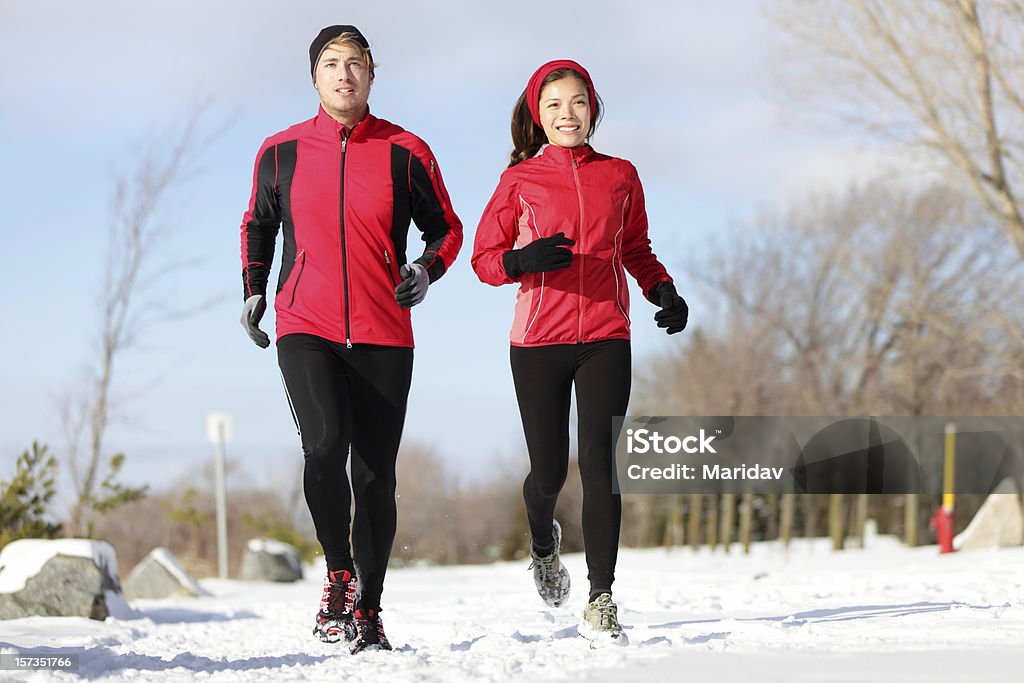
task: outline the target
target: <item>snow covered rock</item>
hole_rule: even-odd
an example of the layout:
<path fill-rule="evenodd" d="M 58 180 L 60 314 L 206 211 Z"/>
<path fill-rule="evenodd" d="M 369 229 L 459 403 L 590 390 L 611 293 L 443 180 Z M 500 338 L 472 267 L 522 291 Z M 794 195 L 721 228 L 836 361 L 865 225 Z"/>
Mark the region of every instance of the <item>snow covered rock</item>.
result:
<path fill-rule="evenodd" d="M 31 616 L 79 616 L 102 621 L 109 616 L 124 618 L 135 615 L 121 594 L 115 550 L 106 542 L 83 539 L 61 539 L 57 540 L 23 539 L 7 544 L 0 553 L 0 619 L 13 619 Z"/>
<path fill-rule="evenodd" d="M 1013 480 L 1008 478 L 1002 481 L 985 501 L 965 530 L 955 537 L 953 543 L 955 549 L 960 550 L 999 547 L 1024 544 L 1024 515 L 1019 498 L 1019 491 Z"/>
<path fill-rule="evenodd" d="M 134 567 L 123 583 L 124 594 L 129 600 L 142 599 L 158 599 L 176 595 L 195 597 L 209 594 L 178 563 L 171 552 L 165 548 L 160 547 L 155 549 Z"/>
<path fill-rule="evenodd" d="M 300 552 L 292 545 L 271 539 L 256 538 L 248 541 L 242 560 L 240 576 L 243 580 L 255 580 L 285 582 L 300 581 L 303 577 Z"/>

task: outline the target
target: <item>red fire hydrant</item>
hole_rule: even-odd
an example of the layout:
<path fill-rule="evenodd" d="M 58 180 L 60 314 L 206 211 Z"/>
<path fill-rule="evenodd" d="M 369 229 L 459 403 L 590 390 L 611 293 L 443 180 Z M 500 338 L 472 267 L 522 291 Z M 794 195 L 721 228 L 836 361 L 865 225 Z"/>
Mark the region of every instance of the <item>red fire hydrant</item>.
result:
<path fill-rule="evenodd" d="M 953 541 L 954 531 L 953 513 L 940 506 L 936 510 L 930 521 L 930 525 L 935 531 L 941 554 L 954 552 Z"/>

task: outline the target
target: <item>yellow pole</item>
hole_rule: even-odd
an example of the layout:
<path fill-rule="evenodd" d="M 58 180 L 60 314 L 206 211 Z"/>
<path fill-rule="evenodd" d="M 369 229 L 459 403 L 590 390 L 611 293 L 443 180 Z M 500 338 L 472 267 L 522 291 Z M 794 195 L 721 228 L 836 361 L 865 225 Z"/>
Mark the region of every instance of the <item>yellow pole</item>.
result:
<path fill-rule="evenodd" d="M 945 428 L 944 482 L 943 505 L 943 511 L 950 514 L 954 511 L 955 469 L 956 424 L 952 422 L 948 422 Z"/>

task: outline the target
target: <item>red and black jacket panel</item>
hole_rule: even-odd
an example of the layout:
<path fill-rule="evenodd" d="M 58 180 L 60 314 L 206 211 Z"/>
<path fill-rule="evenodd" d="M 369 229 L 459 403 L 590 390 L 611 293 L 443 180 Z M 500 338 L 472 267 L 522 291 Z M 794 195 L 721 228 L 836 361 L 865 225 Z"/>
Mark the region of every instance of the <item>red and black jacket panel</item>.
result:
<path fill-rule="evenodd" d="M 275 300 L 278 338 L 291 333 L 309 333 L 339 342 L 413 346 L 410 312 L 396 303 L 393 291 L 400 281 L 399 268 L 406 263 L 408 228 L 413 221 L 423 235 L 424 251 L 415 261 L 426 267 L 431 283 L 441 277 L 452 264 L 462 244 L 462 226 L 452 208 L 434 157 L 426 143 L 395 125 L 369 115 L 348 131 L 320 109 L 316 117 L 266 139 L 257 156 L 252 195 L 241 226 L 244 297 L 266 293 L 278 231 L 283 231 L 283 247 Z"/>
<path fill-rule="evenodd" d="M 642 185 L 631 162 L 597 153 L 588 146 L 570 149 L 548 144 L 541 154 L 505 171 L 479 222 L 471 264 L 481 281 L 494 286 L 519 282 L 510 342 L 517 347 L 630 338 L 629 301 L 625 272 L 629 272 L 646 293 L 660 283 L 673 281 L 651 249 Z M 574 240 L 572 262 L 567 268 L 545 273 L 526 273 L 514 279 L 505 271 L 503 259 L 505 251 L 560 232 Z"/>

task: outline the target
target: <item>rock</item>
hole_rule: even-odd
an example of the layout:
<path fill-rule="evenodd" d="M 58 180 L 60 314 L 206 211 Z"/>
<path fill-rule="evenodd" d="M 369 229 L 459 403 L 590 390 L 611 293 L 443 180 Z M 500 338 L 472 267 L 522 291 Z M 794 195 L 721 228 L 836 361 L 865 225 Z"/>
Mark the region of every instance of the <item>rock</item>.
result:
<path fill-rule="evenodd" d="M 1018 546 L 1024 544 L 1024 515 L 1019 498 L 1019 492 L 1013 480 L 1008 478 L 1003 480 L 987 498 L 966 529 L 954 538 L 954 547 L 958 550 L 967 550 L 1008 546 Z"/>
<path fill-rule="evenodd" d="M 117 571 L 116 556 L 112 547 L 105 542 L 80 539 L 61 539 L 57 540 L 24 539 L 8 544 L 0 554 L 0 619 L 13 619 L 31 616 L 79 616 L 102 621 L 109 616 L 125 617 L 134 615 L 123 598 Z"/>
<path fill-rule="evenodd" d="M 209 594 L 200 587 L 197 581 L 180 566 L 170 551 L 164 548 L 156 548 L 133 568 L 123 583 L 123 593 L 129 600 L 142 599 L 158 599 L 176 595 L 181 596 L 196 597 Z"/>
<path fill-rule="evenodd" d="M 302 579 L 301 556 L 297 548 L 288 544 L 271 539 L 263 539 L 257 538 L 249 541 L 244 552 L 241 565 L 240 576 L 243 580 L 256 580 L 282 582 L 294 582 Z"/>

